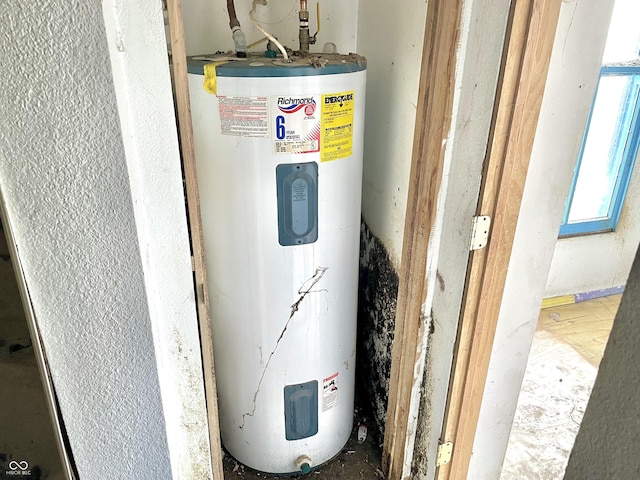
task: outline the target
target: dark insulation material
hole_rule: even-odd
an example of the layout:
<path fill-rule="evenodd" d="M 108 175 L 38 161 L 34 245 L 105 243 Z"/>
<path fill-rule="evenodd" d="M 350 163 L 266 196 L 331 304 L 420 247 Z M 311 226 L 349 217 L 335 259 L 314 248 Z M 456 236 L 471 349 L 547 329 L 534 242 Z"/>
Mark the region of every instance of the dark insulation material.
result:
<path fill-rule="evenodd" d="M 391 363 L 391 353 L 394 331 L 398 289 L 398 275 L 390 260 L 387 250 L 379 239 L 373 235 L 363 219 L 361 226 L 360 268 L 358 314 L 357 386 L 358 402 L 373 419 L 374 424 L 369 426 L 370 432 L 375 434 L 381 444 L 384 434 L 384 428 L 388 398 Z"/>

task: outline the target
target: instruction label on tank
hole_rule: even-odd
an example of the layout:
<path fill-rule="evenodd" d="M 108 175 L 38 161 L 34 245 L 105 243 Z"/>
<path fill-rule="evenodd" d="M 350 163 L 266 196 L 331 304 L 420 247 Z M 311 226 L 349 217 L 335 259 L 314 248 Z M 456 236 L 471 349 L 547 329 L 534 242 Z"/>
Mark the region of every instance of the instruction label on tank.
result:
<path fill-rule="evenodd" d="M 326 411 L 338 405 L 338 373 L 336 373 L 327 378 L 323 380 L 322 407 L 322 411 Z"/>
<path fill-rule="evenodd" d="M 225 96 L 218 96 L 219 111 L 222 135 L 227 135 L 251 137 L 268 137 L 268 97 L 247 97 Z"/>
<path fill-rule="evenodd" d="M 321 140 L 322 149 L 321 154 L 321 161 L 330 161 L 348 157 L 352 155 L 353 135 L 354 99 L 354 91 L 348 91 L 332 94 L 322 95 L 322 107 Z"/>
<path fill-rule="evenodd" d="M 298 154 L 320 152 L 320 112 L 319 105 L 320 95 L 292 95 L 290 96 L 272 96 L 270 108 L 271 126 L 273 133 L 273 149 L 275 154 Z"/>

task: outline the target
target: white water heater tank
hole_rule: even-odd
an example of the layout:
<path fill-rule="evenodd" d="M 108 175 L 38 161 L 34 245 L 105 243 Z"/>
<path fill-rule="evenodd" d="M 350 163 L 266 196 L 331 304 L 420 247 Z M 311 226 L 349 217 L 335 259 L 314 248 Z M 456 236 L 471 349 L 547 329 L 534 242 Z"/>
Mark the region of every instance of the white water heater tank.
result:
<path fill-rule="evenodd" d="M 241 60 L 216 57 L 192 58 L 189 65 L 190 91 L 211 311 L 221 434 L 224 446 L 237 460 L 254 469 L 270 473 L 307 472 L 338 454 L 352 433 L 355 359 L 366 62 L 357 55 L 319 55 L 312 63 L 306 57 L 290 63 L 254 56 Z"/>

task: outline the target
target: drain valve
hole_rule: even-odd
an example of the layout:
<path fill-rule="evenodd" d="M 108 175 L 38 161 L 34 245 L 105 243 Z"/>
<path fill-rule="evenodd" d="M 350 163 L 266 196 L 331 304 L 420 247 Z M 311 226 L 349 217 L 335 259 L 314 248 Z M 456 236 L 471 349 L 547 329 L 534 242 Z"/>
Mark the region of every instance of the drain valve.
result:
<path fill-rule="evenodd" d="M 296 461 L 296 465 L 304 475 L 305 474 L 311 473 L 312 462 L 310 458 L 306 455 L 301 455 Z"/>

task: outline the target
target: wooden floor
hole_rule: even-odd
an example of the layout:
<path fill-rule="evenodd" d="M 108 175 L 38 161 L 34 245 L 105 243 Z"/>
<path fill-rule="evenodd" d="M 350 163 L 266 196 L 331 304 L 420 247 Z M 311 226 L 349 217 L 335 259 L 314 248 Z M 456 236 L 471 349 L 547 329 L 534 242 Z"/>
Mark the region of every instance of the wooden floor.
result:
<path fill-rule="evenodd" d="M 602 358 L 613 323 L 614 318 L 620 303 L 622 296 L 621 294 L 565 305 L 545 308 L 541 310 L 537 328 L 548 332 L 561 341 L 572 347 L 590 363 L 597 368 Z"/>
<path fill-rule="evenodd" d="M 541 310 L 523 381 L 500 480 L 559 480 L 563 478 L 566 465 L 581 422 L 620 301 L 621 294 L 572 304 L 548 307 Z"/>

